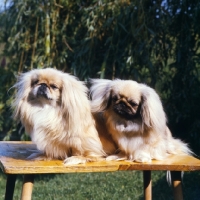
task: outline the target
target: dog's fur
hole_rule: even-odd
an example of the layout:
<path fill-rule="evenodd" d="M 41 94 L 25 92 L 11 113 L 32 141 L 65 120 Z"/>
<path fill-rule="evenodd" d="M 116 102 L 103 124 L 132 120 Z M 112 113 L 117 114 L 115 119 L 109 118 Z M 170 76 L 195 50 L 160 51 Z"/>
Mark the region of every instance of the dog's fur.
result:
<path fill-rule="evenodd" d="M 151 162 L 152 159 L 161 160 L 170 154 L 191 154 L 192 152 L 185 143 L 178 139 L 173 138 L 169 129 L 166 124 L 166 116 L 160 99 L 157 93 L 151 88 L 144 84 L 142 84 L 129 80 L 112 80 L 94 79 L 90 81 L 92 85 L 90 90 L 92 102 L 91 103 L 93 114 L 96 120 L 98 132 L 103 145 L 104 149 L 109 155 L 106 160 L 123 160 L 125 159 L 140 162 Z"/>
<path fill-rule="evenodd" d="M 14 110 L 14 118 L 20 120 L 26 131 L 30 136 L 32 140 L 37 146 L 38 149 L 43 152 L 46 158 L 51 159 L 53 158 L 58 159 L 63 159 L 66 165 L 73 164 L 84 163 L 87 161 L 94 161 L 103 158 L 105 155 L 95 127 L 95 123 L 91 113 L 90 104 L 87 95 L 87 87 L 82 82 L 77 80 L 75 77 L 52 68 L 47 68 L 45 69 L 35 69 L 20 75 L 17 82 L 14 86 L 17 90 L 15 98 L 12 106 Z"/>

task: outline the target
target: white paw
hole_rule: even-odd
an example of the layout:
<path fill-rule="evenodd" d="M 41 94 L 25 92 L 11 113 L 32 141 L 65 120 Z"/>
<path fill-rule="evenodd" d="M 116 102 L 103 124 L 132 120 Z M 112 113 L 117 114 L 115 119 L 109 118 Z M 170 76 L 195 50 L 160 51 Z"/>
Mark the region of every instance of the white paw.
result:
<path fill-rule="evenodd" d="M 145 152 L 142 152 L 138 153 L 138 154 L 134 156 L 134 161 L 143 163 L 147 162 L 151 162 L 152 160 L 150 154 L 149 154 Z"/>
<path fill-rule="evenodd" d="M 64 161 L 64 165 L 67 166 L 72 165 L 83 164 L 87 162 L 88 161 L 90 161 L 88 159 L 80 156 L 73 156 L 66 158 Z"/>
<path fill-rule="evenodd" d="M 127 158 L 127 157 L 123 155 L 118 154 L 116 155 L 111 155 L 107 157 L 106 156 L 106 161 L 110 161 L 115 160 L 119 161 L 122 160 L 126 160 Z"/>
<path fill-rule="evenodd" d="M 106 156 L 106 161 L 118 160 L 116 159 L 120 158 L 116 155 L 112 155 L 107 157 Z"/>

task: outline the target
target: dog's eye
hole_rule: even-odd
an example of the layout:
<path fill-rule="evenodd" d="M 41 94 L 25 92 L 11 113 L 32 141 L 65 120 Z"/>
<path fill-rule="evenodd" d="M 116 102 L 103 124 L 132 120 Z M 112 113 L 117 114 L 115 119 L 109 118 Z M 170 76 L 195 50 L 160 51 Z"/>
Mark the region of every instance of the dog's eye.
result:
<path fill-rule="evenodd" d="M 59 89 L 58 88 L 55 84 L 51 84 L 50 87 L 55 90 L 55 89 Z"/>
<path fill-rule="evenodd" d="M 32 83 L 32 85 L 36 85 L 39 81 L 40 80 L 34 80 Z"/>
<path fill-rule="evenodd" d="M 118 100 L 117 96 L 113 96 L 112 99 L 113 102 L 116 102 Z"/>
<path fill-rule="evenodd" d="M 138 104 L 134 102 L 129 102 L 129 104 L 133 107 L 139 106 L 138 105 Z"/>

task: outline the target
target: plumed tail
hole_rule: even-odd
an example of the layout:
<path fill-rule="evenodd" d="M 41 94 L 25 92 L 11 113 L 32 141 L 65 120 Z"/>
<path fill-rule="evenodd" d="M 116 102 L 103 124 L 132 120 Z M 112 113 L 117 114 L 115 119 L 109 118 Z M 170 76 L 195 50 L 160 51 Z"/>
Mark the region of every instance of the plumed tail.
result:
<path fill-rule="evenodd" d="M 167 153 L 171 154 L 188 155 L 195 155 L 189 147 L 188 144 L 185 143 L 179 139 L 171 138 L 170 139 L 168 143 L 167 152 Z"/>

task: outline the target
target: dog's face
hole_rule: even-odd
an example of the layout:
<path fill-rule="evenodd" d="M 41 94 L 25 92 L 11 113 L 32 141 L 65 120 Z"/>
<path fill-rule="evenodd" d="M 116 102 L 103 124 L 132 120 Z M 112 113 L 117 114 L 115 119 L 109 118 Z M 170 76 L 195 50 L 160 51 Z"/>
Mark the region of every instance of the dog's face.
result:
<path fill-rule="evenodd" d="M 40 71 L 40 73 L 36 73 L 32 75 L 31 80 L 31 86 L 30 84 L 31 90 L 29 94 L 29 101 L 37 101 L 46 103 L 51 104 L 60 103 L 61 98 L 62 86 L 61 78 L 50 70 L 45 70 L 47 71 Z"/>
<path fill-rule="evenodd" d="M 35 69 L 20 75 L 16 83 L 13 87 L 16 88 L 16 93 L 15 98 L 12 104 L 13 110 L 13 117 L 21 120 L 25 124 L 29 121 L 28 123 L 34 125 L 36 120 L 37 121 L 45 119 L 47 115 L 50 119 L 51 115 L 53 120 L 58 119 L 58 120 L 63 119 L 64 123 L 62 127 L 67 126 L 67 130 L 81 129 L 76 125 L 77 121 L 84 126 L 88 123 L 93 123 L 91 118 L 90 105 L 87 96 L 87 87 L 80 81 L 75 77 L 71 75 L 55 69 L 51 68 L 46 68 L 44 69 Z M 47 112 L 43 115 L 43 119 L 41 119 L 41 113 Z M 52 112 L 50 116 L 50 111 Z"/>
<path fill-rule="evenodd" d="M 131 120 L 139 116 L 140 112 L 140 107 L 142 98 L 140 89 L 139 88 L 137 83 L 132 81 L 130 82 L 128 81 L 123 83 L 119 85 L 114 85 L 111 87 L 110 94 L 110 100 L 109 98 L 110 106 L 108 103 L 109 110 L 111 110 L 121 117 L 127 120 Z"/>
<path fill-rule="evenodd" d="M 92 82 L 91 92 L 92 104 L 92 112 L 95 113 L 103 112 L 108 124 L 114 124 L 111 126 L 117 128 L 117 124 L 120 125 L 120 130 L 131 131 L 135 131 L 140 129 L 142 131 L 145 129 L 157 129 L 158 131 L 162 130 L 166 123 L 166 119 L 165 114 L 163 110 L 162 104 L 158 95 L 153 89 L 143 84 L 130 80 L 114 80 L 114 81 L 98 79 L 94 79 Z"/>

